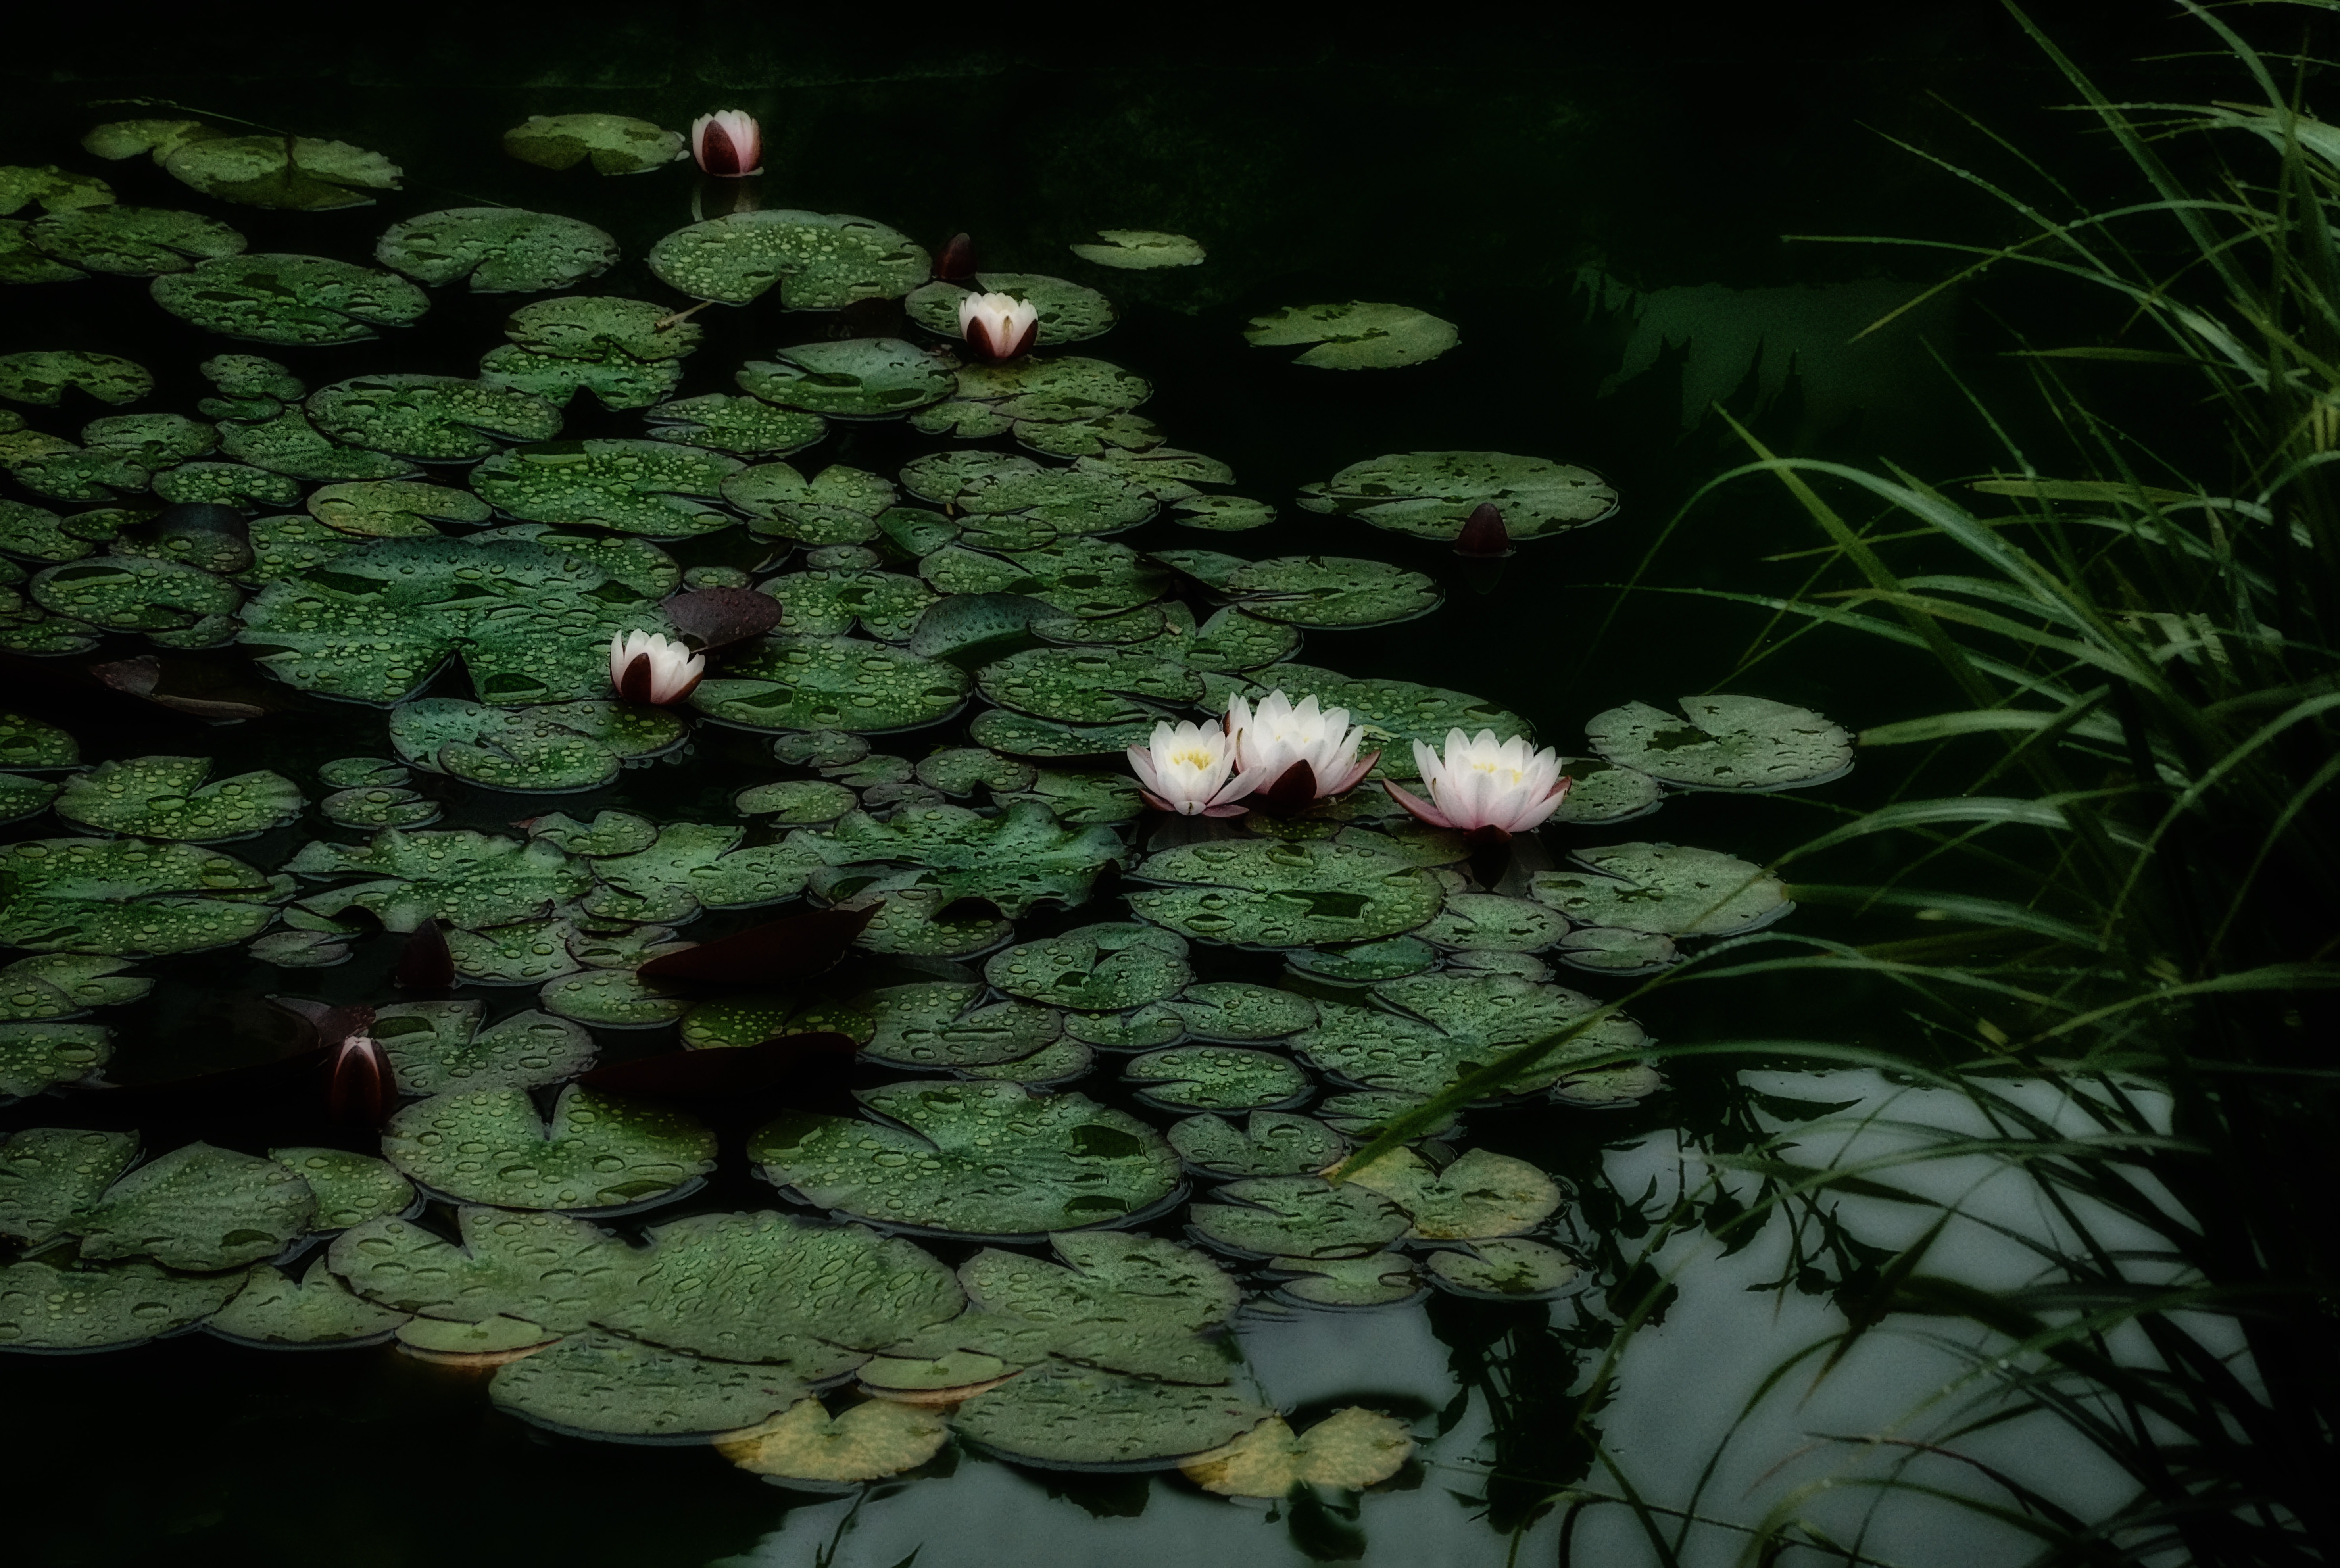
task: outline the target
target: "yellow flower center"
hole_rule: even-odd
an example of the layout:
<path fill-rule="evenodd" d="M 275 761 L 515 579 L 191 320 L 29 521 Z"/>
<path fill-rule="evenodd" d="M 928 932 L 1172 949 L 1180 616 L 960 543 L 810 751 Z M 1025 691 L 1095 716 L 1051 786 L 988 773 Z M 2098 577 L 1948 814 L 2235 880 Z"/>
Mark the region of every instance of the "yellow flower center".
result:
<path fill-rule="evenodd" d="M 1206 770 L 1214 765 L 1215 759 L 1207 749 L 1197 747 L 1174 752 L 1169 759 L 1172 762 L 1198 771 Z"/>

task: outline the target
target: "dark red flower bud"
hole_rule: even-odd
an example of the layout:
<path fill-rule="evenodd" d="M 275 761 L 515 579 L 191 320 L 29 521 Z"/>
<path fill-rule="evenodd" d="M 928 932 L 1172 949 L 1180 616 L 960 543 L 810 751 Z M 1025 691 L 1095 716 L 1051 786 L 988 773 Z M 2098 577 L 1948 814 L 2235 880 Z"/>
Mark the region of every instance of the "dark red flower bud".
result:
<path fill-rule="evenodd" d="M 1477 558 L 1504 557 L 1512 552 L 1512 544 L 1502 513 L 1492 502 L 1482 502 L 1472 511 L 1457 536 L 1454 546 L 1457 555 Z"/>
<path fill-rule="evenodd" d="M 933 273 L 937 279 L 955 282 L 973 276 L 977 269 L 970 234 L 959 233 L 949 241 L 937 258 Z"/>

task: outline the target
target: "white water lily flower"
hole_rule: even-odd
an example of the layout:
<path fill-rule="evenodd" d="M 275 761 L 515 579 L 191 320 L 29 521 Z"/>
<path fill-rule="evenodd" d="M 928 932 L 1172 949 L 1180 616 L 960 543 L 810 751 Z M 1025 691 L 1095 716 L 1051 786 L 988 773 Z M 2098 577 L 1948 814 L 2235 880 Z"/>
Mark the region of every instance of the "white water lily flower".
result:
<path fill-rule="evenodd" d="M 1162 721 L 1155 725 L 1149 748 L 1130 747 L 1126 753 L 1149 806 L 1185 816 L 1231 817 L 1246 809 L 1236 802 L 1257 787 L 1261 778 L 1254 773 L 1237 774 L 1234 747 L 1229 736 L 1216 725 Z"/>
<path fill-rule="evenodd" d="M 1015 359 L 1028 352 L 1036 337 L 1037 324 L 1036 309 L 1029 303 L 1005 293 L 968 293 L 959 303 L 958 313 L 962 336 L 980 357 L 994 363 Z"/>
<path fill-rule="evenodd" d="M 726 110 L 699 117 L 691 127 L 690 141 L 693 156 L 701 169 L 710 174 L 724 177 L 744 177 L 762 174 L 760 128 L 754 117 L 740 110 Z"/>
<path fill-rule="evenodd" d="M 1532 750 L 1523 738 L 1515 736 L 1500 742 L 1490 729 L 1471 739 L 1456 728 L 1447 737 L 1443 756 L 1418 739 L 1413 745 L 1418 769 L 1432 799 L 1426 802 L 1385 781 L 1385 789 L 1414 817 L 1433 826 L 1504 838 L 1534 828 L 1550 817 L 1562 803 L 1572 780 L 1560 775 L 1559 755 L 1552 749 Z"/>
<path fill-rule="evenodd" d="M 611 679 L 620 700 L 663 705 L 679 701 L 693 690 L 704 674 L 704 656 L 691 652 L 683 642 L 658 634 L 638 630 L 612 637 L 610 651 Z"/>
<path fill-rule="evenodd" d="M 1282 689 L 1271 690 L 1255 710 L 1241 695 L 1231 699 L 1225 725 L 1234 747 L 1239 769 L 1258 775 L 1257 789 L 1270 789 L 1295 765 L 1305 762 L 1312 770 L 1314 789 L 1310 799 L 1324 799 L 1345 793 L 1362 780 L 1381 755 L 1378 751 L 1361 758 L 1356 755 L 1365 734 L 1362 726 L 1349 726 L 1346 709 L 1320 710 L 1318 699 L 1311 694 L 1295 706 Z"/>

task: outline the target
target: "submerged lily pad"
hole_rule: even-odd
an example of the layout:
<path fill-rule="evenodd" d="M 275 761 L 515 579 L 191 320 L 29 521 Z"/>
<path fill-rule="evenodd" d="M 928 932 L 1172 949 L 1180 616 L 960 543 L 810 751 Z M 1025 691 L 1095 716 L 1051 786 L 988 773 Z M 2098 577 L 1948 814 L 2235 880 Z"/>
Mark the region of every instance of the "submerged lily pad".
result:
<path fill-rule="evenodd" d="M 1165 1468 L 1182 1459 L 1219 1447 L 1273 1415 L 1270 1409 L 1234 1388 L 1169 1384 L 1051 1362 L 970 1399 L 952 1414 L 953 1426 L 961 1435 L 1008 1458 L 1033 1464 L 1079 1467 Z"/>
<path fill-rule="evenodd" d="M 1299 504 L 1309 511 L 1358 518 L 1375 526 L 1439 540 L 1453 541 L 1479 505 L 1492 503 L 1497 507 L 1512 541 L 1543 537 L 1601 521 L 1618 510 L 1618 493 L 1592 471 L 1542 459 L 1484 452 L 1431 452 L 1385 456 L 1350 465 L 1324 482 L 1302 487 Z"/>
<path fill-rule="evenodd" d="M 1074 243 L 1069 247 L 1075 254 L 1093 263 L 1125 270 L 1145 270 L 1200 264 L 1206 257 L 1201 244 L 1185 236 L 1164 232 L 1126 229 L 1098 230 L 1101 243 Z"/>
<path fill-rule="evenodd" d="M 1297 356 L 1294 363 L 1331 370 L 1402 367 L 1432 360 L 1457 345 L 1460 332 L 1453 323 L 1411 306 L 1351 301 L 1345 303 L 1286 307 L 1253 319 L 1244 334 L 1254 346 L 1318 345 Z"/>
<path fill-rule="evenodd" d="M 1099 292 L 1064 279 L 1039 274 L 980 272 L 970 280 L 972 287 L 937 280 L 916 290 L 904 300 L 904 311 L 923 328 L 955 340 L 961 336 L 958 306 L 970 293 L 1003 293 L 1033 305 L 1037 314 L 1036 343 L 1045 346 L 1095 338 L 1111 328 L 1117 315 L 1110 301 Z"/>
<path fill-rule="evenodd" d="M 608 690 L 607 646 L 612 635 L 635 630 L 668 630 L 662 616 L 582 560 L 527 541 L 388 540 L 346 552 L 302 578 L 268 586 L 244 610 L 243 640 L 260 648 L 259 662 L 289 684 L 323 695 L 387 706 L 419 690 L 451 656 L 461 656 L 481 700 L 501 705 L 569 701 Z"/>
<path fill-rule="evenodd" d="M 899 339 L 879 338 L 808 342 L 780 350 L 774 362 L 749 362 L 737 373 L 738 385 L 758 399 L 788 408 L 843 419 L 871 419 L 902 415 L 947 396 L 954 385 L 953 368 L 946 358 Z"/>
<path fill-rule="evenodd" d="M 226 856 L 178 844 L 154 844 L 134 839 L 54 839 L 22 841 L 0 847 L 0 878 L 12 892 L 0 909 L 0 942 L 44 952 L 74 951 L 125 957 L 193 951 L 243 941 L 267 928 L 275 911 L 262 900 L 273 892 L 268 879 L 256 868 Z"/>
<path fill-rule="evenodd" d="M 298 786 L 277 773 L 258 770 L 204 784 L 214 764 L 207 758 L 154 757 L 105 763 L 69 779 L 56 805 L 60 815 L 84 827 L 105 832 L 207 843 L 252 836 L 296 820 L 304 801 Z"/>
<path fill-rule="evenodd" d="M 1144 882 L 1162 884 L 1129 893 L 1130 908 L 1140 917 L 1194 937 L 1249 947 L 1296 948 L 1392 937 L 1423 925 L 1438 913 L 1444 890 L 1429 872 L 1368 847 L 1320 842 L 1284 843 L 1257 839 L 1194 844 L 1151 856 L 1132 875 Z"/>
<path fill-rule="evenodd" d="M 383 1153 L 392 1165 L 416 1182 L 458 1201 L 522 1209 L 623 1210 L 695 1187 L 714 1165 L 715 1137 L 695 1119 L 662 1107 L 596 1095 L 572 1085 L 560 1095 L 548 1123 L 521 1088 L 498 1088 L 440 1095 L 402 1110 L 384 1129 Z"/>
<path fill-rule="evenodd" d="M 224 1305 L 244 1283 L 241 1273 L 197 1275 L 171 1273 L 142 1262 L 63 1269 L 29 1258 L 0 1269 L 0 1349 L 75 1352 L 126 1348 L 196 1324 Z"/>
<path fill-rule="evenodd" d="M 862 1091 L 859 1097 L 887 1123 L 792 1113 L 766 1126 L 751 1138 L 750 1152 L 768 1178 L 820 1207 L 935 1234 L 1014 1237 L 1125 1221 L 1152 1208 L 1176 1191 L 1178 1161 L 1159 1135 L 1135 1118 L 1073 1094 L 1036 1095 L 1009 1083 L 913 1082 Z"/>
<path fill-rule="evenodd" d="M 1838 779 L 1852 766 L 1852 739 L 1847 731 L 1811 710 L 1754 697 L 1711 695 L 1681 700 L 1687 724 L 1661 710 L 1637 702 L 1603 712 L 1587 723 L 1588 735 L 1595 749 L 1610 760 L 1679 788 L 1762 792 L 1808 787 Z"/>
<path fill-rule="evenodd" d="M 680 133 L 665 130 L 649 122 L 613 114 L 590 113 L 556 115 L 532 115 L 521 125 L 504 133 L 501 143 L 507 154 L 526 163 L 563 171 L 589 159 L 597 174 L 618 175 L 642 173 L 662 167 L 686 155 L 686 141 Z"/>
<path fill-rule="evenodd" d="M 565 287 L 604 272 L 620 258 L 616 242 L 603 231 L 576 219 L 505 207 L 468 207 L 444 210 L 402 222 L 386 232 L 376 246 L 375 258 L 382 264 L 426 284 L 442 285 L 465 277 L 473 293 L 530 292 Z"/>
<path fill-rule="evenodd" d="M 1590 870 L 1537 872 L 1532 886 L 1534 897 L 1581 925 L 1675 937 L 1719 937 L 1734 935 L 1771 923 L 1794 909 L 1782 883 L 1757 866 L 1717 851 L 1651 843 L 1630 843 L 1580 849 L 1573 856 Z"/>
<path fill-rule="evenodd" d="M 315 1196 L 304 1179 L 286 1166 L 197 1142 L 172 1151 L 115 1181 L 94 1205 L 66 1220 L 64 1228 L 78 1236 L 80 1255 L 86 1260 L 147 1256 L 168 1267 L 201 1272 L 230 1269 L 273 1256 L 308 1229 L 316 1209 Z"/>
<path fill-rule="evenodd" d="M 195 325 L 233 338 L 282 344 L 322 345 L 362 341 L 377 335 L 376 329 L 412 324 L 429 310 L 429 297 L 414 284 L 388 272 L 317 256 L 262 253 L 214 259 L 184 272 L 154 278 L 152 295 L 164 309 Z"/>
<path fill-rule="evenodd" d="M 838 730 L 869 734 L 916 727 L 947 719 L 963 704 L 970 683 L 967 675 L 953 666 L 917 656 L 886 644 L 840 637 L 778 637 L 724 666 L 724 674 L 703 680 L 691 697 L 693 706 L 718 721 L 755 729 Z"/>
<path fill-rule="evenodd" d="M 694 299 L 744 305 L 778 285 L 784 309 L 836 310 L 861 299 L 898 297 L 918 287 L 931 273 L 931 255 L 896 230 L 864 218 L 782 209 L 735 213 L 670 233 L 654 245 L 647 260 L 659 279 Z"/>

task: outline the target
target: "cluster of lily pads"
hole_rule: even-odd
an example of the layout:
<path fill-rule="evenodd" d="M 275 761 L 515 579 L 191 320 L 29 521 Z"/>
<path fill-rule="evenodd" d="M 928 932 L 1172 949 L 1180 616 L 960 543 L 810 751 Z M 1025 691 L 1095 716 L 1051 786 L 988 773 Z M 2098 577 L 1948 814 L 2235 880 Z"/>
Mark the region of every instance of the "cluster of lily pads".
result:
<path fill-rule="evenodd" d="M 806 1486 L 856 1483 L 922 1466 L 954 1437 L 1031 1464 L 1172 1466 L 1234 1496 L 1385 1481 L 1412 1448 L 1403 1423 L 1353 1409 L 1294 1435 L 1247 1375 L 1229 1328 L 1248 1302 L 1337 1312 L 1409 1303 L 1431 1288 L 1510 1301 L 1558 1295 L 1579 1272 L 1554 1237 L 1568 1196 L 1548 1174 L 1438 1126 L 1369 1164 L 1329 1174 L 1380 1129 L 1506 1053 L 1579 1027 L 1503 1096 L 1593 1107 L 1655 1090 L 1640 1027 L 1554 975 L 1638 976 L 1788 912 L 1781 884 L 1731 855 L 1649 840 L 1581 847 L 1561 864 L 1522 840 L 1500 875 L 1371 787 L 1291 815 L 1165 825 L 1117 759 L 1161 720 L 1280 690 L 1347 709 L 1403 783 L 1413 740 L 1530 726 L 1472 695 L 1300 660 L 1307 633 L 1393 624 L 1439 608 L 1433 577 L 1374 559 L 1135 549 L 1114 537 L 1160 517 L 1226 532 L 1273 520 L 1217 460 L 1167 445 L 1139 374 L 1082 352 L 1116 317 L 1097 289 L 1030 273 L 940 279 L 919 244 L 863 217 L 759 209 L 686 225 L 646 258 L 685 304 L 569 292 L 518 307 L 473 369 L 306 382 L 281 360 L 223 345 L 196 413 L 134 411 L 35 429 L 83 397 L 130 410 L 156 384 L 145 366 L 67 347 L 0 356 L 0 462 L 30 499 L 1 501 L 0 648 L 64 660 L 129 637 L 170 651 L 239 647 L 289 695 L 380 708 L 380 747 L 294 778 L 164 754 L 87 763 L 66 729 L 0 714 L 0 1098 L 49 1096 L 0 1146 L 0 1349 L 97 1351 L 194 1328 L 260 1348 L 373 1345 L 494 1370 L 489 1397 L 522 1418 L 588 1437 L 711 1443 L 746 1469 Z M 122 205 L 89 174 L 0 168 L 0 280 L 66 287 L 94 272 L 151 277 L 154 307 L 237 343 L 284 353 L 397 332 L 446 291 L 575 291 L 620 259 L 612 238 L 577 219 L 461 207 L 393 223 L 371 262 L 252 253 L 219 219 Z M 396 1095 L 376 1147 L 174 1146 L 73 1125 L 108 1094 L 109 1010 L 148 994 L 136 960 L 237 947 L 298 980 L 411 932 L 441 937 L 455 987 L 367 1000 Z M 1714 696 L 1596 716 L 1548 835 L 1642 817 L 1674 789 L 1765 790 L 1821 783 L 1850 764 L 1848 736 L 1815 714 L 1754 698 Z M 865 1076 L 856 1107 L 783 1107 L 742 1146 L 778 1208 L 687 1213 L 724 1146 L 689 1105 L 581 1082 L 616 1041 L 718 1053 L 841 1039 Z M 1525 541 L 1608 517 L 1617 496 L 1587 469 L 1501 452 L 1420 452 L 1361 461 L 1302 493 L 1304 508 L 1450 541 L 1487 503 Z M 378 154 L 175 120 L 100 126 L 94 154 L 151 158 L 203 196 L 301 210 L 351 204 L 399 178 Z M 616 701 L 607 656 L 613 635 L 687 632 L 668 602 L 700 589 L 751 590 L 775 601 L 769 633 L 710 652 L 708 677 L 674 709 Z M 716 929 L 812 906 L 860 914 L 854 950 L 832 973 L 687 988 L 641 973 Z M 901 335 L 808 341 L 737 367 L 733 392 L 676 398 L 701 343 L 687 302 L 744 307 L 768 294 L 791 312 L 898 301 Z M 1453 346 L 1434 317 L 1359 305 L 1263 317 L 1258 342 L 1350 345 L 1317 365 L 1404 365 Z M 574 114 L 531 120 L 505 144 L 530 163 L 642 174 L 673 162 L 682 138 L 643 123 Z M 699 762 L 717 744 L 757 747 L 762 778 L 685 816 L 560 809 L 559 798 Z M 848 422 L 905 421 L 937 446 L 889 473 L 787 461 Z M 999 366 L 953 351 L 968 287 L 1036 306 L 1038 351 Z M 1106 267 L 1199 262 L 1180 236 L 1110 230 L 1083 258 Z M 562 440 L 578 395 L 641 416 L 638 437 Z M 481 791 L 521 819 L 510 833 L 432 826 Z M 272 865 L 221 847 L 297 825 L 310 840 Z M 669 548 L 721 535 L 734 564 L 683 566 Z"/>

